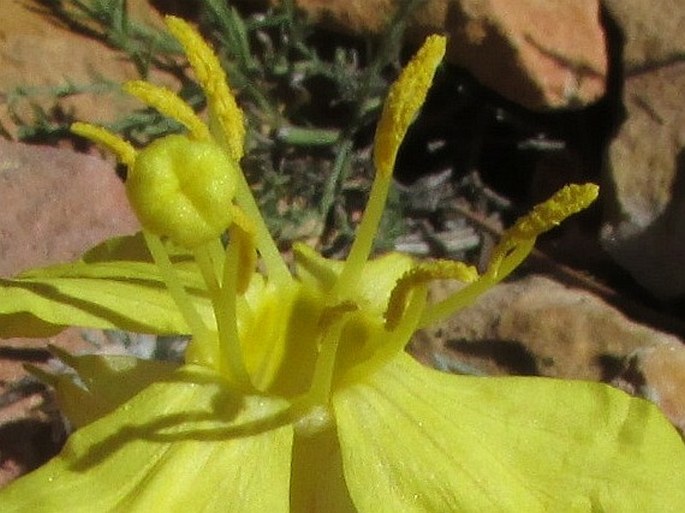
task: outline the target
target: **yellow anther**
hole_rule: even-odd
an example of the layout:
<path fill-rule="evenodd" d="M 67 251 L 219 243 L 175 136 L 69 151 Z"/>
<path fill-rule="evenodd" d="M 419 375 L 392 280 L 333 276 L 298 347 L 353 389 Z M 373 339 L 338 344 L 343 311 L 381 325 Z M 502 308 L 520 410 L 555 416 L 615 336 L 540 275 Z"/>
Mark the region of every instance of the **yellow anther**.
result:
<path fill-rule="evenodd" d="M 154 108 L 162 114 L 175 120 L 184 125 L 189 131 L 192 139 L 207 141 L 211 140 L 209 129 L 195 113 L 189 105 L 183 101 L 180 97 L 170 90 L 164 87 L 156 86 L 150 83 L 139 80 L 126 82 L 123 86 L 123 90 L 127 93 L 137 98 L 149 106 Z"/>
<path fill-rule="evenodd" d="M 374 162 L 378 173 L 385 176 L 392 174 L 397 153 L 404 136 L 416 113 L 424 102 L 435 72 L 444 55 L 446 46 L 446 39 L 442 36 L 434 35 L 427 38 L 423 46 L 404 69 L 398 79 L 392 86 L 386 99 L 381 117 L 376 130 L 374 153 Z"/>
<path fill-rule="evenodd" d="M 234 97 L 227 83 L 224 71 L 216 54 L 195 29 L 182 19 L 168 15 L 165 19 L 167 26 L 176 39 L 181 43 L 200 84 L 205 92 L 209 104 L 211 121 L 218 124 L 219 134 L 212 134 L 217 137 L 219 144 L 226 144 L 226 149 L 231 158 L 238 161 L 242 158 L 244 151 L 245 130 L 243 113 L 237 105 Z"/>
<path fill-rule="evenodd" d="M 239 265 L 233 270 L 237 273 L 236 288 L 237 293 L 241 294 L 245 292 L 255 271 L 257 263 L 257 257 L 254 225 L 241 209 L 235 205 L 231 205 L 232 224 L 230 228 L 230 244 L 237 244 Z"/>
<path fill-rule="evenodd" d="M 400 278 L 392 291 L 385 314 L 386 329 L 393 330 L 398 324 L 404 314 L 409 294 L 418 286 L 434 280 L 446 279 L 455 280 L 465 283 L 472 283 L 478 279 L 478 274 L 475 268 L 458 261 L 444 260 L 420 263 L 408 271 Z"/>
<path fill-rule="evenodd" d="M 416 113 L 423 103 L 435 72 L 445 52 L 446 41 L 444 37 L 435 35 L 427 38 L 424 44 L 402 72 L 399 78 L 391 87 L 377 127 L 374 145 L 374 161 L 376 172 L 365 212 L 357 231 L 356 237 L 342 271 L 333 291 L 339 298 L 348 295 L 354 290 L 361 275 L 361 271 L 370 254 L 383 213 L 390 185 L 397 152 L 404 136 Z"/>
<path fill-rule="evenodd" d="M 82 136 L 103 147 L 115 154 L 120 162 L 131 168 L 135 162 L 137 153 L 133 146 L 113 133 L 103 128 L 86 123 L 76 122 L 71 125 L 70 129 L 72 133 Z"/>
<path fill-rule="evenodd" d="M 355 311 L 359 309 L 358 305 L 352 301 L 347 300 L 334 305 L 324 308 L 321 313 L 319 318 L 318 325 L 321 331 L 324 331 L 336 322 L 341 319 L 341 317 L 348 313 Z"/>
<path fill-rule="evenodd" d="M 568 217 L 585 209 L 597 198 L 599 190 L 597 185 L 589 183 L 581 185 L 577 184 L 566 185 L 546 201 L 535 206 L 530 213 L 518 219 L 514 225 L 504 232 L 498 245 L 493 249 L 487 272 L 487 274 L 494 277 L 505 276 L 518 265 L 532 249 L 536 237 L 558 225 L 562 221 Z"/>
<path fill-rule="evenodd" d="M 518 219 L 514 225 L 504 233 L 506 237 L 521 239 L 533 238 L 554 227 L 568 217 L 586 208 L 597 198 L 599 190 L 598 186 L 594 184 L 570 184 L 557 191 L 553 196 L 543 203 L 536 205 L 530 213 Z"/>

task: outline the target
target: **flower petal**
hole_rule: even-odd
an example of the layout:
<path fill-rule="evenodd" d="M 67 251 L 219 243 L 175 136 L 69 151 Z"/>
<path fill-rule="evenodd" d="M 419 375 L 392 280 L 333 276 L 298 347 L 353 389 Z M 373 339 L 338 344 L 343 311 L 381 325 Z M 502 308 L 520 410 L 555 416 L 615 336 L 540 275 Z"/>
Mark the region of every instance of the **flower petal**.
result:
<path fill-rule="evenodd" d="M 685 443 L 654 405 L 599 383 L 532 378 L 484 378 L 449 375 L 425 368 L 403 354 L 366 382 L 339 392 L 334 400 L 346 479 L 351 495 L 361 512 L 433 512 L 437 511 L 530 513 L 554 511 L 635 513 L 647 511 L 674 512 L 685 511 Z"/>
<path fill-rule="evenodd" d="M 293 456 L 290 492 L 291 513 L 358 513 L 349 495 L 343 473 L 341 454 L 338 438 L 335 429 L 330 429 L 308 436 L 295 436 L 293 447 Z"/>
<path fill-rule="evenodd" d="M 179 373 L 175 380 L 152 385 L 111 414 L 75 432 L 59 456 L 38 470 L 16 481 L 0 492 L 3 513 L 33 511 L 50 512 L 183 512 L 287 512 L 288 504 L 292 428 L 288 426 L 261 431 L 229 432 L 238 425 L 278 412 L 287 406 L 285 401 L 260 397 L 239 397 L 204 371 Z"/>
<path fill-rule="evenodd" d="M 69 264 L 63 264 L 27 271 L 12 279 L 0 279 L 0 337 L 20 336 L 25 337 L 50 335 L 57 333 L 66 326 L 81 326 L 108 329 L 114 328 L 147 333 L 187 333 L 188 329 L 179 311 L 169 294 L 156 266 L 150 262 L 129 260 L 108 260 L 109 256 L 117 257 L 126 252 L 125 245 L 118 240 L 110 247 L 100 245 L 86 254 L 87 259 Z M 197 308 L 206 319 L 212 320 L 211 304 L 205 293 L 202 279 L 193 264 L 178 257 L 175 264 L 179 278 L 190 294 Z M 137 255 L 137 249 L 131 246 L 131 251 Z"/>
<path fill-rule="evenodd" d="M 391 292 L 404 274 L 410 271 L 415 263 L 414 259 L 407 255 L 395 252 L 391 252 L 372 260 L 366 261 L 361 271 L 361 277 L 354 292 L 350 295 L 352 300 L 358 301 L 378 315 L 383 315 L 387 307 Z M 312 249 L 304 245 L 296 245 L 295 252 L 298 278 L 307 285 L 318 289 L 322 292 L 327 292 L 334 284 L 343 267 L 343 262 L 325 258 Z"/>
<path fill-rule="evenodd" d="M 58 347 L 51 347 L 52 351 L 65 363 L 71 367 L 78 374 L 78 384 L 73 375 L 68 373 L 59 375 L 49 374 L 39 370 L 37 375 L 55 388 L 56 395 L 61 411 L 77 429 L 111 412 L 145 388 L 155 382 L 168 379 L 179 366 L 177 363 L 153 360 L 145 360 L 126 355 L 72 355 Z"/>

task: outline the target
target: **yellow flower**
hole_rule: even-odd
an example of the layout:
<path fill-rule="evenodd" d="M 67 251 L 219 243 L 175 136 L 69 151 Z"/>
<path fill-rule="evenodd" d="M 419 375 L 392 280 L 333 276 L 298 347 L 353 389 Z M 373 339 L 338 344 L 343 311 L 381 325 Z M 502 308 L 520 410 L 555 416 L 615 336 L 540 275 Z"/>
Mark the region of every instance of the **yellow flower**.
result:
<path fill-rule="evenodd" d="M 193 29 L 180 19 L 169 17 L 166 24 L 183 46 L 209 101 L 208 126 L 172 92 L 145 82 L 130 82 L 124 89 L 184 125 L 188 134 L 167 136 L 138 151 L 114 134 L 88 124 L 76 123 L 72 130 L 113 150 L 128 167 L 127 194 L 144 227 L 142 236 L 106 241 L 75 263 L 32 271 L 1 283 L 0 334 L 47 334 L 67 324 L 193 335 L 182 365 L 108 356 L 59 356 L 78 373 L 79 379 L 41 374 L 54 385 L 65 412 L 78 428 L 57 458 L 0 492 L 1 511 L 248 512 L 606 512 L 681 511 L 685 506 L 685 448 L 678 434 L 653 405 L 601 384 L 533 378 L 485 378 L 446 375 L 421 366 L 402 351 L 415 330 L 442 320 L 508 275 L 530 252 L 537 236 L 595 200 L 597 189 L 594 185 L 569 185 L 507 230 L 484 274 L 453 261 L 418 261 L 395 252 L 371 260 L 371 249 L 385 203 L 397 151 L 407 129 L 422 104 L 446 45 L 443 37 L 430 36 L 391 89 L 378 126 L 374 155 L 377 171 L 366 210 L 349 255 L 344 261 L 327 260 L 305 245 L 295 246 L 296 268 L 292 274 L 268 232 L 240 168 L 244 135 L 243 120 L 214 53 Z M 456 294 L 435 305 L 427 301 L 427 284 L 436 279 L 455 279 L 465 284 Z M 230 237 L 226 247 L 220 242 L 225 230 Z"/>

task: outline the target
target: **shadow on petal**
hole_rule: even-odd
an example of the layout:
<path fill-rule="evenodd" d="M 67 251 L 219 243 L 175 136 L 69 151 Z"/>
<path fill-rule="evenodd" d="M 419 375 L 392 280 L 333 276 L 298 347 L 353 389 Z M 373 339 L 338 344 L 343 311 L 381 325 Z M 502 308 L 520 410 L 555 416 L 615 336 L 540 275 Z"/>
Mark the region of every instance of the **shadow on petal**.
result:
<path fill-rule="evenodd" d="M 152 384 L 111 414 L 93 423 L 93 428 L 82 439 L 74 435 L 65 449 L 69 452 L 71 468 L 76 471 L 84 471 L 102 461 L 132 441 L 145 441 L 158 444 L 166 444 L 183 441 L 225 441 L 258 435 L 284 426 L 289 423 L 289 403 L 283 400 L 261 396 L 245 396 L 233 389 L 215 373 L 186 365 L 168 379 Z"/>
<path fill-rule="evenodd" d="M 283 400 L 256 396 L 240 396 L 212 374 L 192 367 L 185 367 L 168 380 L 151 385 L 111 413 L 75 432 L 59 455 L 38 470 L 16 481 L 0 492 L 3 513 L 38 511 L 45 513 L 80 512 L 125 512 L 130 513 L 157 511 L 184 513 L 190 511 L 223 513 L 230 504 L 238 504 L 241 512 L 287 512 L 293 427 L 288 425 L 267 429 L 259 421 L 287 409 L 290 404 Z"/>

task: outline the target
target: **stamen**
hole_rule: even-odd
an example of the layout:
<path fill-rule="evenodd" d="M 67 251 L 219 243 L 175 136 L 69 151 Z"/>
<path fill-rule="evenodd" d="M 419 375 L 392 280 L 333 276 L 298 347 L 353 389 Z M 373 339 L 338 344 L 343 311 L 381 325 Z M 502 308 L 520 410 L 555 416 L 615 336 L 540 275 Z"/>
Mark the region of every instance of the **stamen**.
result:
<path fill-rule="evenodd" d="M 503 238 L 524 239 L 534 238 L 556 226 L 566 218 L 587 208 L 598 197 L 599 187 L 591 183 L 582 185 L 576 184 L 566 185 L 546 201 L 535 206 L 530 213 L 518 219 L 514 225 L 504 233 Z"/>
<path fill-rule="evenodd" d="M 346 315 L 358 309 L 356 303 L 345 301 L 324 309 L 319 319 L 319 331 L 324 334 L 321 342 L 320 351 L 315 366 L 309 393 L 307 394 L 313 404 L 327 404 L 330 395 L 335 367 L 336 356 Z"/>
<path fill-rule="evenodd" d="M 508 275 L 525 260 L 535 245 L 536 237 L 526 239 L 505 238 L 501 240 L 493 250 L 487 269 L 484 275 L 500 281 Z"/>
<path fill-rule="evenodd" d="M 377 172 L 382 176 L 386 177 L 392 174 L 397 153 L 407 130 L 424 101 L 433 79 L 434 74 L 444 55 L 446 47 L 446 38 L 438 35 L 433 35 L 428 37 L 421 48 L 403 70 L 395 83 L 390 88 L 376 132 L 374 148 L 374 160 Z"/>
<path fill-rule="evenodd" d="M 245 131 L 243 114 L 236 102 L 227 84 L 225 74 L 219 60 L 213 50 L 189 24 L 177 17 L 168 16 L 164 19 L 170 31 L 182 45 L 190 63 L 207 97 L 210 109 L 210 126 L 218 124 L 220 130 L 212 132 L 218 143 L 223 146 L 226 152 L 235 162 L 239 162 L 244 152 Z M 277 282 L 286 283 L 292 280 L 287 266 L 270 234 L 244 175 L 239 173 L 235 200 L 254 224 L 255 242 L 270 278 Z"/>
<path fill-rule="evenodd" d="M 560 224 L 564 219 L 586 208 L 597 198 L 599 190 L 597 185 L 589 183 L 581 185 L 575 184 L 566 185 L 546 201 L 535 206 L 531 212 L 517 220 L 513 226 L 504 232 L 499 244 L 494 248 L 486 274 L 491 274 L 495 277 L 507 275 L 524 260 L 533 247 L 536 237 Z"/>
<path fill-rule="evenodd" d="M 391 86 L 376 132 L 374 148 L 374 158 L 376 172 L 368 203 L 351 249 L 333 294 L 343 298 L 355 288 L 363 266 L 369 257 L 385 206 L 398 150 L 409 126 L 423 103 L 435 72 L 443 57 L 446 45 L 446 38 L 435 35 L 428 38 L 422 47 L 404 69 L 396 82 Z"/>
<path fill-rule="evenodd" d="M 193 255 L 212 300 L 220 295 L 220 286 L 216 272 L 216 267 L 213 261 L 210 248 L 207 243 L 192 249 Z"/>
<path fill-rule="evenodd" d="M 229 154 L 236 162 L 242 158 L 244 151 L 245 127 L 242 112 L 237 105 L 227 83 L 225 73 L 215 53 L 203 38 L 187 23 L 182 19 L 172 16 L 166 16 L 165 21 L 170 31 L 183 47 L 189 62 L 207 96 L 210 110 L 210 116 L 219 124 L 221 135 L 218 142 L 225 144 Z"/>
<path fill-rule="evenodd" d="M 211 240 L 208 244 L 208 249 L 214 269 L 214 272 L 218 279 L 223 278 L 225 259 L 226 255 L 225 248 L 222 242 L 220 236 L 216 238 Z"/>
<path fill-rule="evenodd" d="M 417 329 L 427 327 L 438 323 L 450 317 L 457 311 L 471 304 L 486 291 L 494 285 L 503 279 L 507 275 L 498 275 L 496 276 L 485 274 L 474 282 L 469 284 L 442 301 L 427 306 L 424 311 L 419 322 Z"/>
<path fill-rule="evenodd" d="M 244 212 L 245 216 L 250 219 L 253 226 L 254 238 L 255 243 L 270 279 L 276 283 L 285 284 L 292 282 L 292 277 L 288 268 L 275 242 L 270 233 L 243 173 L 239 173 L 237 182 L 236 195 L 236 202 Z"/>
<path fill-rule="evenodd" d="M 347 313 L 358 310 L 358 306 L 352 301 L 345 301 L 335 305 L 325 308 L 321 313 L 318 322 L 319 330 L 324 331 L 330 328 L 333 324 L 337 322 Z"/>
<path fill-rule="evenodd" d="M 159 237 L 146 230 L 142 231 L 149 250 L 172 297 L 188 326 L 192 337 L 204 340 L 208 340 L 210 335 L 207 326 L 205 325 L 177 276 L 164 245 Z"/>
<path fill-rule="evenodd" d="M 324 290 L 327 290 L 334 285 L 338 275 L 331 268 L 320 254 L 311 247 L 302 243 L 295 242 L 292 246 L 295 261 L 300 279 L 307 275 L 312 277 L 321 285 Z"/>
<path fill-rule="evenodd" d="M 425 310 L 420 322 L 420 327 L 425 327 L 439 322 L 454 314 L 458 310 L 474 302 L 476 298 L 493 286 L 504 279 L 523 262 L 533 249 L 537 236 L 557 225 L 567 217 L 584 209 L 596 199 L 599 189 L 595 184 L 572 184 L 564 187 L 545 202 L 534 207 L 531 213 L 521 218 L 509 229 L 505 231 L 500 242 L 494 249 L 486 272 L 475 282 L 465 287 L 441 302 L 428 306 Z"/>
<path fill-rule="evenodd" d="M 422 262 L 408 271 L 399 279 L 391 294 L 385 316 L 385 327 L 389 332 L 396 328 L 404 314 L 408 296 L 417 287 L 428 282 L 441 279 L 451 279 L 466 283 L 474 282 L 479 277 L 476 269 L 461 262 L 446 260 L 441 260 L 430 262 Z"/>
<path fill-rule="evenodd" d="M 347 386 L 360 380 L 374 373 L 404 349 L 417 329 L 418 324 L 425 307 L 427 296 L 427 284 L 421 282 L 412 289 L 405 311 L 392 333 L 391 337 L 384 338 L 385 343 L 376 348 L 373 354 L 358 364 L 351 367 L 337 380 L 337 385 L 341 387 Z"/>
<path fill-rule="evenodd" d="M 382 216 L 385 209 L 385 205 L 392 177 L 384 177 L 378 172 L 372 185 L 368 202 L 349 254 L 345 262 L 341 273 L 332 292 L 335 297 L 341 298 L 348 297 L 355 289 L 361 276 L 361 271 L 364 265 L 369 258 Z"/>
<path fill-rule="evenodd" d="M 196 114 L 188 104 L 183 101 L 180 97 L 170 90 L 164 87 L 160 87 L 140 80 L 126 82 L 123 86 L 123 90 L 127 93 L 137 98 L 149 106 L 154 108 L 162 114 L 177 121 L 183 125 L 189 130 L 191 137 L 197 140 L 210 141 L 211 137 L 208 128 Z"/>
<path fill-rule="evenodd" d="M 86 123 L 80 122 L 75 122 L 70 126 L 70 131 L 75 134 L 84 137 L 105 148 L 115 154 L 120 162 L 131 168 L 135 161 L 137 153 L 133 146 L 110 131 L 100 127 Z"/>
<path fill-rule="evenodd" d="M 245 220 L 241 210 L 235 209 L 241 219 L 230 227 L 230 240 L 226 250 L 226 255 L 223 278 L 220 292 L 216 299 L 215 313 L 219 330 L 220 348 L 220 362 L 224 372 L 229 372 L 242 387 L 255 390 L 247 369 L 238 330 L 237 317 L 237 308 L 238 294 L 242 294 L 249 284 L 249 280 L 255 271 L 256 256 L 253 245 L 246 241 L 250 240 L 249 234 L 245 234 L 244 229 Z M 244 246 L 249 245 L 250 250 Z"/>
<path fill-rule="evenodd" d="M 221 284 L 216 273 L 218 265 L 213 261 L 213 245 L 207 244 L 194 248 L 193 254 L 209 293 L 216 321 L 219 343 L 217 363 L 220 372 L 227 376 L 229 380 L 245 390 L 254 390 L 244 360 L 237 325 L 237 288 L 238 276 L 246 271 L 241 269 L 245 262 L 243 258 L 242 242 L 234 233 L 242 230 L 231 225 L 231 239 L 225 253 L 222 279 Z M 255 260 L 249 259 L 247 265 Z M 247 271 L 251 273 L 254 268 Z"/>

